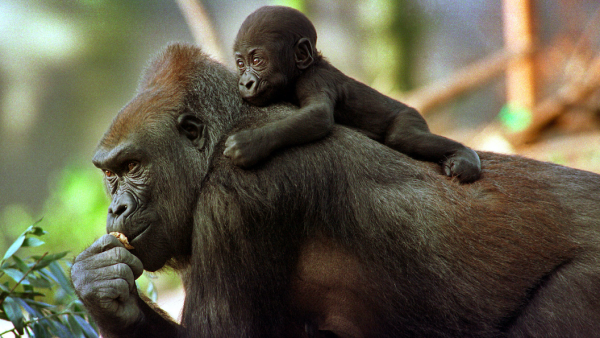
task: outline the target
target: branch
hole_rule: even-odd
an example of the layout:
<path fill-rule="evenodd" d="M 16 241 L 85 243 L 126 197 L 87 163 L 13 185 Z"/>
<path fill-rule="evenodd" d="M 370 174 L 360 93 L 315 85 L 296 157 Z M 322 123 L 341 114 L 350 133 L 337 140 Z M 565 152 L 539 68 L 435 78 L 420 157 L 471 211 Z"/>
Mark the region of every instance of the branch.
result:
<path fill-rule="evenodd" d="M 196 43 L 202 47 L 203 51 L 212 56 L 216 59 L 222 62 L 224 61 L 223 54 L 217 41 L 217 37 L 212 22 L 203 7 L 200 0 L 176 0 Z"/>
<path fill-rule="evenodd" d="M 72 316 L 77 315 L 81 317 L 82 317 L 88 314 L 87 313 L 83 311 L 77 311 L 73 312 L 69 311 L 62 311 L 64 312 L 54 313 L 46 316 L 40 317 L 35 317 L 34 319 L 26 321 L 23 322 L 25 328 L 26 327 L 27 327 L 31 324 L 42 321 L 42 320 L 49 319 L 57 317 L 64 315 L 70 315 Z M 0 333 L 0 337 L 3 337 L 5 334 L 13 332 L 13 333 L 17 333 L 17 328 L 13 328 Z"/>
<path fill-rule="evenodd" d="M 532 113 L 532 121 L 528 128 L 521 132 L 508 136 L 512 144 L 519 145 L 531 142 L 535 140 L 542 129 L 550 123 L 562 113 L 570 106 L 574 105 L 586 99 L 597 90 L 600 88 L 600 56 L 597 56 L 590 64 L 588 69 L 583 77 L 569 82 L 559 89 L 556 95 L 544 100 L 535 107 Z"/>
<path fill-rule="evenodd" d="M 45 252 L 31 267 L 16 284 L 12 287 L 7 296 L 7 297 L 11 295 L 14 291 L 22 282 L 34 269 L 49 252 Z M 4 301 L 4 299 L 1 299 L 0 302 L 0 307 Z"/>
<path fill-rule="evenodd" d="M 505 50 L 501 50 L 475 63 L 457 71 L 448 78 L 437 81 L 432 84 L 409 93 L 405 101 L 410 105 L 416 108 L 421 114 L 426 115 L 428 111 L 440 105 L 445 103 L 458 96 L 461 95 L 475 87 L 479 86 L 502 74 L 512 59 L 529 53 L 531 52 L 526 50 L 515 52 Z"/>

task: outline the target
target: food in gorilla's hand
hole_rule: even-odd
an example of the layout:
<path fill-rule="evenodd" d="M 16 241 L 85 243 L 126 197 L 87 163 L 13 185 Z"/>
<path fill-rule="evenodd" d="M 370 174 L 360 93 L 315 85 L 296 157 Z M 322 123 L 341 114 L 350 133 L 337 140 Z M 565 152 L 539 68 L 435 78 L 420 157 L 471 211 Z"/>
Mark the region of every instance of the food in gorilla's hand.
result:
<path fill-rule="evenodd" d="M 117 232 L 110 232 L 109 234 L 115 237 L 124 245 L 126 249 L 131 250 L 135 248 L 129 243 L 128 239 L 123 233 Z"/>

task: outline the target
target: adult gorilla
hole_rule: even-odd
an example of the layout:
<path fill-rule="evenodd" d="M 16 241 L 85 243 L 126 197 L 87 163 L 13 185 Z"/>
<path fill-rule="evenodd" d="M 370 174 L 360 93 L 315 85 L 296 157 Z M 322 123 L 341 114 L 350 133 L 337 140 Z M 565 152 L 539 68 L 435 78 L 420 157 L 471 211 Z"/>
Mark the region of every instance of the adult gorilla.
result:
<path fill-rule="evenodd" d="M 339 125 L 326 140 L 277 152 L 269 160 L 248 170 L 235 167 L 222 154 L 227 136 L 240 129 L 257 126 L 290 113 L 294 108 L 282 106 L 261 109 L 245 105 L 237 92 L 235 75 L 191 46 L 170 45 L 149 67 L 135 97 L 117 116 L 99 144 L 93 163 L 104 171 L 112 202 L 108 212 L 107 231 L 123 232 L 135 248 L 130 251 L 108 234 L 78 256 L 72 269 L 74 287 L 106 337 L 294 337 L 311 336 L 344 337 L 591 337 L 600 333 L 600 175 L 511 156 L 480 153 L 483 170 L 482 179 L 467 186 L 439 175 L 436 164 L 418 162 Z M 187 292 L 180 326 L 138 296 L 134 281 L 144 269 L 154 271 L 166 265 L 174 267 L 181 275 Z"/>

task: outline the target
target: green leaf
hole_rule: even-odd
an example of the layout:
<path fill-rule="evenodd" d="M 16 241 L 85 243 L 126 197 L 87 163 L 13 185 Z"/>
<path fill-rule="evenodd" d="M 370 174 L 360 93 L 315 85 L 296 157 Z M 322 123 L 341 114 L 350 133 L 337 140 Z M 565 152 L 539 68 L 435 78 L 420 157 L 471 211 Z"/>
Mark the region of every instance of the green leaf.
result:
<path fill-rule="evenodd" d="M 64 252 L 53 254 L 49 254 L 44 257 L 35 267 L 34 270 L 39 270 L 44 268 L 49 265 L 49 264 L 62 258 L 66 256 L 66 255 L 70 252 L 66 251 Z M 37 261 L 42 256 L 33 256 L 31 257 Z"/>
<path fill-rule="evenodd" d="M 41 227 L 35 225 L 41 222 L 43 218 L 40 218 L 40 219 L 26 229 L 22 234 L 23 235 L 31 235 L 38 236 L 38 237 L 46 234 L 47 232 L 42 229 Z"/>
<path fill-rule="evenodd" d="M 26 279 L 32 287 L 42 288 L 46 288 L 47 289 L 52 288 L 52 283 L 46 279 L 42 277 L 43 278 L 38 278 L 31 274 L 26 277 Z"/>
<path fill-rule="evenodd" d="M 25 275 L 25 273 L 19 270 L 11 268 L 7 269 L 2 270 L 16 282 L 22 281 L 21 282 L 21 284 L 25 285 L 29 285 L 29 283 L 26 279 L 21 281 L 21 280 Z"/>
<path fill-rule="evenodd" d="M 42 227 L 34 226 L 30 226 L 32 227 L 28 228 L 27 233 L 31 234 L 32 235 L 40 237 L 48 233 L 41 228 Z M 37 221 L 36 224 L 40 222 L 41 220 L 41 219 Z"/>
<path fill-rule="evenodd" d="M 9 286 L 1 283 L 0 284 L 0 291 L 6 292 L 10 292 L 10 288 L 8 287 Z"/>
<path fill-rule="evenodd" d="M 26 237 L 24 236 L 26 235 L 20 235 L 13 243 L 6 252 L 3 258 L 3 261 L 7 259 L 13 255 L 22 245 Z"/>
<path fill-rule="evenodd" d="M 29 304 L 36 307 L 45 309 L 54 307 L 53 306 L 53 305 L 37 301 L 28 299 L 24 300 Z"/>
<path fill-rule="evenodd" d="M 97 334 L 95 329 L 85 320 L 79 316 L 75 315 L 74 314 L 74 318 L 80 326 L 84 332 L 87 338 L 98 338 L 98 334 Z"/>
<path fill-rule="evenodd" d="M 9 319 L 13 324 L 15 328 L 19 334 L 23 334 L 24 320 L 23 314 L 21 309 L 12 297 L 7 297 L 2 304 L 5 313 Z"/>
<path fill-rule="evenodd" d="M 13 261 L 14 259 L 15 265 L 18 269 L 19 270 L 25 273 L 26 272 L 29 270 L 29 266 L 24 262 L 17 256 L 13 255 L 12 257 Z"/>
<path fill-rule="evenodd" d="M 29 305 L 26 301 L 20 298 L 15 298 L 15 300 L 20 306 L 24 308 L 27 313 L 29 314 L 30 318 L 33 317 L 42 317 L 42 313 L 33 307 Z"/>
<path fill-rule="evenodd" d="M 27 291 L 25 292 L 12 292 L 11 295 L 16 299 L 33 299 L 36 297 L 42 297 L 46 296 L 42 293 L 41 293 L 34 291 Z"/>
<path fill-rule="evenodd" d="M 62 322 L 59 316 L 58 318 L 51 320 L 47 319 L 43 321 L 43 325 L 50 329 L 51 332 L 54 333 L 54 336 L 59 337 L 72 337 L 72 336 L 69 331 L 70 331 Z"/>
<path fill-rule="evenodd" d="M 26 235 L 30 235 L 41 236 L 47 233 L 40 227 L 34 225 L 38 223 L 42 220 L 40 218 L 35 224 L 28 227 L 13 243 L 9 248 L 2 259 L 3 261 L 10 257 L 22 246 L 26 239 Z M 36 243 L 42 242 L 38 240 L 38 242 L 33 241 Z"/>
<path fill-rule="evenodd" d="M 76 335 L 78 337 L 85 337 L 84 332 L 80 325 L 79 324 L 75 319 L 73 315 L 69 315 L 67 319 L 67 322 L 69 326 L 69 328 L 72 334 Z"/>
<path fill-rule="evenodd" d="M 51 276 L 55 279 L 55 280 L 61 287 L 61 288 L 69 293 L 72 293 L 73 291 L 71 284 L 69 280 L 65 275 L 64 271 L 60 265 L 59 266 L 58 262 L 54 261 L 54 262 L 49 263 L 48 268 L 52 274 Z"/>
<path fill-rule="evenodd" d="M 52 338 L 51 334 L 40 324 L 38 323 L 33 323 L 31 326 L 33 333 L 35 338 Z"/>
<path fill-rule="evenodd" d="M 22 245 L 22 247 L 37 247 L 42 245 L 46 243 L 36 238 L 30 237 L 29 237 L 25 239 Z"/>

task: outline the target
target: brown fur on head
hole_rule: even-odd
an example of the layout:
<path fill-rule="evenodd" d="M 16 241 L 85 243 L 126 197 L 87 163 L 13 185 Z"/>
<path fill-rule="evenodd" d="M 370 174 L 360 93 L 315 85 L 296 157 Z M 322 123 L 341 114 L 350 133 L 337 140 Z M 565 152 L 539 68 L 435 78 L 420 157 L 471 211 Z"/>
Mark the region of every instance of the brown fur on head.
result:
<path fill-rule="evenodd" d="M 221 111 L 219 122 L 230 120 L 230 114 L 235 114 L 237 108 L 231 106 L 231 102 L 225 102 L 223 93 L 229 93 L 234 91 L 235 76 L 222 65 L 208 57 L 201 49 L 191 45 L 178 43 L 173 43 L 168 46 L 151 61 L 145 71 L 138 86 L 136 97 L 121 110 L 100 142 L 101 145 L 113 146 L 122 142 L 125 137 L 149 122 L 155 121 L 165 114 L 179 114 L 188 106 L 204 106 L 204 102 L 199 98 L 199 93 L 213 102 L 206 109 Z M 217 68 L 222 69 L 217 76 L 214 72 L 204 71 L 211 68 Z M 206 83 L 216 84 L 218 88 L 213 85 L 209 87 Z M 216 103 L 219 108 L 214 107 Z"/>

